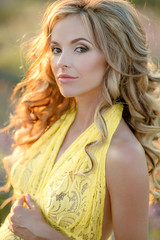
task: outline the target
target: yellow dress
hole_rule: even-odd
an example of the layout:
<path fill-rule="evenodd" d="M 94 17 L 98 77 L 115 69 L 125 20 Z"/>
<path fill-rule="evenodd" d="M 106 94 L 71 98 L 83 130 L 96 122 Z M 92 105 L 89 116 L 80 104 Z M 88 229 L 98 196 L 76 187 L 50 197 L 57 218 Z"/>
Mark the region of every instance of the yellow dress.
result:
<path fill-rule="evenodd" d="M 71 109 L 66 113 L 57 121 L 53 125 L 43 136 L 35 142 L 25 155 L 29 159 L 22 164 L 17 162 L 12 168 L 11 174 L 12 176 L 12 183 L 16 198 L 20 198 L 21 194 L 29 193 L 41 209 L 44 216 L 49 225 L 64 235 L 71 239 L 80 240 L 101 240 L 104 206 L 105 190 L 105 162 L 107 150 L 110 144 L 113 135 L 121 119 L 123 108 L 122 104 L 116 104 L 108 109 L 103 115 L 106 122 L 108 133 L 107 141 L 101 146 L 93 148 L 92 150 L 97 160 L 96 170 L 86 176 L 81 174 L 92 168 L 91 162 L 84 149 L 85 145 L 100 138 L 100 134 L 95 124 L 90 125 L 69 147 L 54 165 L 54 162 L 65 137 L 68 130 L 75 118 L 76 114 L 76 108 Z M 6 223 L 4 223 L 0 229 L 0 240 L 17 240 L 21 239 L 7 229 Z"/>

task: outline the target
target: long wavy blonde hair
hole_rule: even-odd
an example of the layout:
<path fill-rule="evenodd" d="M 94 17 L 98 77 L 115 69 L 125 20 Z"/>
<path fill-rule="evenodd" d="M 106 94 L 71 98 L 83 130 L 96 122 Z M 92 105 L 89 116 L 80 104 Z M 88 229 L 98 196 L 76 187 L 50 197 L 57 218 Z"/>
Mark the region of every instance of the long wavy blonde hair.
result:
<path fill-rule="evenodd" d="M 13 154 L 6 159 L 13 160 L 22 157 L 25 151 L 39 138 L 47 131 L 56 120 L 76 103 L 75 98 L 66 98 L 62 96 L 56 84 L 55 78 L 51 70 L 50 61 L 51 56 L 50 41 L 51 32 L 54 25 L 58 20 L 62 19 L 71 14 L 79 14 L 87 29 L 96 47 L 100 49 L 105 55 L 107 64 L 106 72 L 103 83 L 103 95 L 105 100 L 98 105 L 95 114 L 95 122 L 102 136 L 102 143 L 107 137 L 107 127 L 103 118 L 103 111 L 117 102 L 121 102 L 124 106 L 123 117 L 126 122 L 145 150 L 148 166 L 149 173 L 151 177 L 152 187 L 151 191 L 156 198 L 160 198 L 160 184 L 156 177 L 156 172 L 160 167 L 160 149 L 153 143 L 158 137 L 160 130 L 158 119 L 160 116 L 160 75 L 155 73 L 153 66 L 149 60 L 149 53 L 145 30 L 133 5 L 127 1 L 121 0 L 58 0 L 49 6 L 44 16 L 41 34 L 34 38 L 30 45 L 30 49 L 28 53 L 28 58 L 32 62 L 25 79 L 20 82 L 15 88 L 12 97 L 15 101 L 16 105 L 14 113 L 10 119 L 10 124 L 7 129 L 14 128 L 13 137 L 15 143 Z M 93 170 L 96 165 L 96 160 L 90 150 L 91 145 L 100 144 L 97 142 L 93 142 L 84 147 L 92 162 Z"/>

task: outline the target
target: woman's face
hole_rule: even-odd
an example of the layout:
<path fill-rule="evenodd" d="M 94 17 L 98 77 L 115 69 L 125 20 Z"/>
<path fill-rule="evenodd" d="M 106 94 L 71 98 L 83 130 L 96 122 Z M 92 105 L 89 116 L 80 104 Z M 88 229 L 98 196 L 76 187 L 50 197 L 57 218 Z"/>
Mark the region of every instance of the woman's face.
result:
<path fill-rule="evenodd" d="M 51 64 L 52 71 L 54 75 L 59 88 L 62 95 L 66 97 L 75 97 L 92 94 L 93 93 L 101 94 L 103 78 L 106 68 L 106 62 L 104 54 L 98 49 L 94 47 L 87 31 L 79 15 L 70 15 L 59 21 L 54 25 L 52 32 L 51 39 L 51 47 L 52 51 Z M 65 74 L 75 78 L 67 78 L 64 76 L 59 77 L 60 74 Z"/>

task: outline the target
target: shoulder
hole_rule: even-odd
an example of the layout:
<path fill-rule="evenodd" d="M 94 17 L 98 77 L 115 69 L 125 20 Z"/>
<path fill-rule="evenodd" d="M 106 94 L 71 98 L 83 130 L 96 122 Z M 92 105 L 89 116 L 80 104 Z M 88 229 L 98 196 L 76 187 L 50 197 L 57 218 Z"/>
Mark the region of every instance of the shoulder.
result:
<path fill-rule="evenodd" d="M 147 167 L 145 153 L 143 148 L 136 138 L 122 120 L 113 138 L 107 154 L 106 161 L 106 184 L 110 197 L 112 211 L 112 215 L 113 223 L 114 230 L 117 236 L 123 236 L 122 240 L 123 239 L 146 239 L 142 237 L 146 234 L 147 230 L 147 225 L 149 193 L 149 180 Z M 128 231 L 126 234 L 126 224 L 128 227 Z M 140 228 L 143 229 L 140 234 Z"/>
<path fill-rule="evenodd" d="M 130 165 L 132 166 L 136 166 L 136 164 L 146 163 L 146 159 L 144 150 L 142 146 L 130 129 L 124 120 L 122 118 L 119 125 L 114 134 L 106 156 L 106 164 L 110 164 L 114 165 L 115 164 L 119 164 L 123 166 L 125 165 L 129 167 Z"/>
<path fill-rule="evenodd" d="M 142 178 L 144 175 L 144 178 L 148 177 L 148 172 L 145 153 L 143 148 L 139 142 L 131 131 L 128 126 L 124 121 L 123 119 L 122 119 L 114 135 L 107 154 L 106 159 L 106 169 L 107 183 L 108 185 L 112 184 L 112 174 L 116 175 L 118 177 L 124 177 L 122 176 L 128 177 L 128 180 L 132 181 L 132 180 L 136 181 L 136 177 L 138 177 L 138 176 Z"/>

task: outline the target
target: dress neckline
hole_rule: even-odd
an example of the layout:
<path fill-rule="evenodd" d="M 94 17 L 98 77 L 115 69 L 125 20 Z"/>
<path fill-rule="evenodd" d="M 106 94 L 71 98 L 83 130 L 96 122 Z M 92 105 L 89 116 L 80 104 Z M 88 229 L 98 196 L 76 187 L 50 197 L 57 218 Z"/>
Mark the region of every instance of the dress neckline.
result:
<path fill-rule="evenodd" d="M 61 128 L 64 128 L 64 125 L 68 126 L 65 130 L 64 132 L 64 129 L 62 135 L 62 139 L 57 149 L 57 150 L 53 166 L 54 169 L 57 165 L 59 165 L 62 160 L 62 158 L 66 158 L 65 157 L 71 149 L 75 148 L 74 147 L 79 141 L 82 137 L 85 137 L 89 131 L 93 128 L 98 130 L 96 126 L 95 122 L 92 123 L 77 137 L 57 159 L 58 154 L 63 144 L 66 137 L 67 133 L 69 130 L 71 126 L 75 119 L 77 111 L 77 105 L 75 105 L 72 109 L 65 113 L 65 117 L 61 117 L 63 118 L 63 122 L 61 126 Z M 116 110 L 117 106 L 121 104 L 118 103 L 114 105 L 109 107 L 103 114 L 104 119 L 107 116 L 108 112 L 112 110 Z"/>
<path fill-rule="evenodd" d="M 63 135 L 62 140 L 58 147 L 56 155 L 54 162 L 54 166 L 52 167 L 54 167 L 59 164 L 58 163 L 68 152 L 69 151 L 74 147 L 79 140 L 81 138 L 86 134 L 87 134 L 88 131 L 91 131 L 89 130 L 95 126 L 95 125 L 94 121 L 74 140 L 73 141 L 60 156 L 60 158 L 59 156 L 57 160 L 57 157 L 59 152 L 65 140 L 67 134 L 69 130 L 75 119 L 77 112 L 77 107 L 76 105 L 68 112 L 70 113 L 65 113 L 66 116 L 65 117 L 61 127 L 63 127 L 63 123 L 64 124 L 67 126 L 68 126 L 65 130 L 64 132 L 63 130 Z"/>

